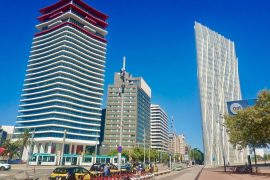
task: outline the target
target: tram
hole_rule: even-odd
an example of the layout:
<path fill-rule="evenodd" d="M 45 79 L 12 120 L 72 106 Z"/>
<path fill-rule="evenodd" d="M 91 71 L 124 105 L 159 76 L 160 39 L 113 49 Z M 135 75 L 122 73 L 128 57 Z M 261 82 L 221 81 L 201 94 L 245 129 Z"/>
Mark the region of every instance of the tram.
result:
<path fill-rule="evenodd" d="M 53 165 L 51 166 L 57 165 L 57 158 L 56 154 L 52 154 L 38 153 L 36 154 L 34 154 L 30 157 L 29 161 L 29 165 Z"/>
<path fill-rule="evenodd" d="M 69 166 L 74 166 L 78 165 L 87 166 L 91 166 L 95 163 L 100 163 L 102 164 L 107 163 L 111 163 L 115 165 L 117 165 L 118 161 L 118 157 L 117 156 L 113 156 L 99 155 L 95 157 L 95 155 L 83 155 L 83 156 L 75 154 L 64 154 L 63 156 L 62 163 L 63 161 L 62 165 Z M 61 160 L 60 156 L 58 156 L 55 154 L 36 153 L 31 156 L 29 160 L 29 165 L 37 165 L 52 166 L 59 165 Z M 124 157 L 122 157 L 122 164 L 125 164 L 126 162 L 126 158 Z"/>

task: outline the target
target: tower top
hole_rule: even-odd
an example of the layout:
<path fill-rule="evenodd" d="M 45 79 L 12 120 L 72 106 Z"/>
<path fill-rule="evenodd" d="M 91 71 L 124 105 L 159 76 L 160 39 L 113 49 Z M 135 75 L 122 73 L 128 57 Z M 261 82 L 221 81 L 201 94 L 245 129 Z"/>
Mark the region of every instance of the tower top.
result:
<path fill-rule="evenodd" d="M 126 69 L 126 57 L 124 55 L 123 60 L 123 65 L 122 70 L 125 71 Z"/>

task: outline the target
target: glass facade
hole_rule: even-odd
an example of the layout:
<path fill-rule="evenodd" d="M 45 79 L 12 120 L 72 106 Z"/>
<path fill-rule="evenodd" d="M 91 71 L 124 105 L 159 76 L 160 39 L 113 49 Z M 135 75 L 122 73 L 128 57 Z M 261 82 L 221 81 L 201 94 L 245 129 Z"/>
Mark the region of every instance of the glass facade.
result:
<path fill-rule="evenodd" d="M 101 106 L 104 87 L 104 80 L 106 48 L 106 40 L 104 38 L 107 33 L 105 27 L 101 28 L 91 21 L 85 19 L 84 16 L 79 17 L 80 22 L 75 23 L 74 16 L 78 14 L 86 15 L 88 13 L 81 9 L 70 11 L 76 1 L 70 1 L 61 5 L 62 1 L 57 3 L 58 8 L 50 10 L 56 6 L 51 6 L 41 10 L 42 14 L 38 19 L 42 22 L 36 27 L 41 31 L 35 34 L 32 45 L 30 57 L 25 78 L 15 130 L 15 135 L 19 135 L 26 129 L 30 129 L 30 132 L 34 134 L 35 141 L 54 141 L 58 142 L 63 140 L 65 129 L 66 131 L 66 141 L 74 144 L 93 145 L 97 143 L 96 139 L 100 138 L 101 114 Z M 71 7 L 69 10 L 60 15 L 56 13 L 67 4 Z M 103 37 L 97 37 L 94 32 L 88 31 L 89 27 L 99 34 L 103 34 Z M 91 13 L 87 15 L 91 18 Z M 93 9 L 87 8 L 94 12 Z M 83 3 L 80 0 L 79 4 Z M 95 16 L 100 16 L 101 13 Z"/>

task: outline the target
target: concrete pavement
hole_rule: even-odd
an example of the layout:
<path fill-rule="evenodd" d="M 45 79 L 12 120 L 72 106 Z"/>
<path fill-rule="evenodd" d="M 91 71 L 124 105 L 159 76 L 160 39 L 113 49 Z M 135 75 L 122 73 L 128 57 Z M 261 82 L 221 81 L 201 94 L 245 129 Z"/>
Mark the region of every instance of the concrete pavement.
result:
<path fill-rule="evenodd" d="M 238 174 L 230 172 L 228 168 L 228 171 L 225 173 L 222 166 L 218 168 L 204 168 L 199 178 L 199 180 L 263 180 L 270 179 L 270 167 L 259 167 L 259 173 L 257 174 Z"/>
<path fill-rule="evenodd" d="M 204 166 L 195 166 L 193 167 L 192 167 L 178 171 L 174 171 L 169 174 L 164 175 L 156 177 L 155 180 L 195 180 L 198 175 L 201 171 L 203 167 Z"/>

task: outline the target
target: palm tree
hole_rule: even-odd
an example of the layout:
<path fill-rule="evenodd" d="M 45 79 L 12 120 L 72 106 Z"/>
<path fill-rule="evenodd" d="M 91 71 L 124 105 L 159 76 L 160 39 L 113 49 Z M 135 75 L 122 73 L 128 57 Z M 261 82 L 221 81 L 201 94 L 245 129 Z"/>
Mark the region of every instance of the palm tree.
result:
<path fill-rule="evenodd" d="M 21 157 L 23 154 L 23 149 L 26 148 L 27 148 L 27 147 L 30 143 L 30 139 L 31 135 L 30 133 L 30 129 L 25 129 L 23 133 L 23 134 L 20 135 L 18 140 L 21 146 Z"/>
<path fill-rule="evenodd" d="M 14 156 L 19 157 L 21 156 L 21 145 L 19 141 L 18 140 L 14 142 L 13 142 L 10 140 L 6 140 L 3 144 L 3 146 L 5 150 L 2 154 L 4 156 L 8 156 L 9 159 L 12 159 Z"/>

